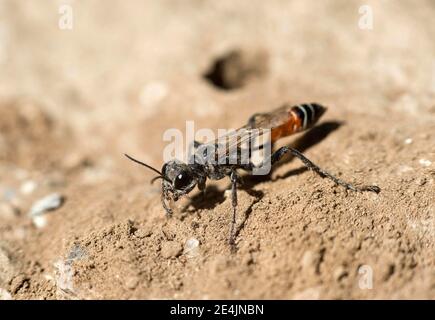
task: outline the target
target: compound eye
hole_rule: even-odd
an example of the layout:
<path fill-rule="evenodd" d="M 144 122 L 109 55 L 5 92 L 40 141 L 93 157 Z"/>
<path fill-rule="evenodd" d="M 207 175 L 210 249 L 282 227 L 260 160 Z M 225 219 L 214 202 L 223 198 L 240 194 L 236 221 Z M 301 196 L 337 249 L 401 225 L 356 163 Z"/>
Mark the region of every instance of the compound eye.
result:
<path fill-rule="evenodd" d="M 175 179 L 174 183 L 174 187 L 179 190 L 182 189 L 183 189 L 188 186 L 191 182 L 191 177 L 186 173 L 180 173 Z"/>

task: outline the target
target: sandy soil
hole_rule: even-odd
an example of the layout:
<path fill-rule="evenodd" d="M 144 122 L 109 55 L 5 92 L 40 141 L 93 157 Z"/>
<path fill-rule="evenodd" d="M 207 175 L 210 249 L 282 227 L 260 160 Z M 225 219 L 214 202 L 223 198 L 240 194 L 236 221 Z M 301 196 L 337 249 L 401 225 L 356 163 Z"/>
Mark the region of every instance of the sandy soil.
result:
<path fill-rule="evenodd" d="M 0 299 L 180 298 L 276 298 L 280 299 L 375 298 L 435 298 L 435 41 L 435 6 L 433 1 L 310 1 L 217 1 L 53 1 L 2 0 L 0 10 Z M 184 129 L 186 120 L 194 120 L 197 128 L 224 128 L 241 126 L 255 112 L 271 110 L 284 102 L 294 103 L 317 101 L 330 107 L 315 129 L 283 140 L 282 144 L 294 145 L 321 166 L 353 182 L 380 185 L 381 194 L 348 192 L 306 170 L 297 159 L 284 160 L 268 179 L 247 179 L 239 194 L 237 250 L 232 254 L 227 242 L 231 211 L 227 180 L 210 184 L 205 199 L 195 196 L 178 204 L 174 218 L 166 219 L 160 204 L 159 186 L 148 184 L 153 175 L 122 157 L 125 151 L 159 168 L 162 164 L 163 132 L 169 128 Z M 33 219 L 28 213 L 35 201 L 55 192 L 65 199 L 59 208 Z M 59 6 L 66 3 L 73 9 L 73 30 L 58 29 Z M 373 11 L 373 29 L 359 29 L 360 6 L 368 3 Z"/>

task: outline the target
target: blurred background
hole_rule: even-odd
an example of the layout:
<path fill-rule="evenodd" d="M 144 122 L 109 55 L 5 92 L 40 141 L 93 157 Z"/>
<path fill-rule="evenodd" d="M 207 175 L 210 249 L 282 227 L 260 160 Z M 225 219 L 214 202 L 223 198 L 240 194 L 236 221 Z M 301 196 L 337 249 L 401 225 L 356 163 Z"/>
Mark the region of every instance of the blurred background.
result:
<path fill-rule="evenodd" d="M 105 227 L 132 220 L 141 225 L 166 225 L 159 203 L 158 186 L 146 186 L 151 174 L 126 161 L 122 154 L 129 153 L 158 168 L 162 166 L 163 132 L 169 128 L 185 129 L 185 120 L 195 120 L 196 127 L 223 128 L 240 126 L 254 113 L 273 109 L 285 102 L 296 103 L 317 101 L 330 107 L 325 119 L 347 122 L 342 131 L 311 155 L 350 178 L 356 171 L 359 181 L 388 184 L 390 190 L 400 190 L 399 181 L 423 181 L 420 210 L 412 200 L 403 203 L 403 214 L 416 214 L 411 218 L 432 223 L 435 97 L 435 1 L 355 1 L 336 0 L 314 1 L 238 1 L 172 0 L 146 1 L 0 0 L 0 250 L 0 292 L 5 297 L 105 297 L 236 297 L 233 289 L 209 286 L 201 294 L 181 281 L 186 274 L 181 267 L 172 273 L 144 271 L 145 264 L 159 259 L 152 256 L 142 259 L 128 277 L 131 288 L 117 289 L 107 284 L 96 291 L 59 285 L 59 267 L 52 267 L 60 253 L 65 258 L 75 242 L 84 240 Z M 314 284 L 280 279 L 285 267 L 275 272 L 254 269 L 260 282 L 280 281 L 288 286 L 251 291 L 249 284 L 238 287 L 239 297 L 290 298 Z M 51 213 L 46 219 L 29 215 L 37 201 L 52 193 L 60 195 L 51 199 L 53 208 L 61 207 L 62 218 Z M 408 297 L 417 291 L 427 298 L 431 291 L 418 287 L 426 278 L 414 281 L 399 294 Z M 352 291 L 353 284 L 347 282 L 338 297 L 371 297 L 367 292 Z M 82 268 L 87 280 L 76 279 L 76 283 L 100 283 L 104 275 L 88 275 L 89 265 Z M 363 261 L 353 258 L 343 264 L 347 278 L 355 277 L 354 268 Z M 374 296 L 388 297 L 404 283 L 399 281 Z M 423 267 L 430 261 L 430 254 L 416 250 Z M 214 245 L 225 251 L 225 230 Z M 234 274 L 230 267 L 229 277 L 244 279 L 245 268 Z M 382 207 L 376 209 L 378 213 L 397 212 L 402 209 Z M 326 289 L 314 297 L 336 297 Z M 227 226 L 209 227 L 210 236 Z M 157 253 L 162 249 L 159 238 L 154 238 Z M 203 250 L 212 256 L 215 249 L 206 245 Z M 381 262 L 388 275 L 391 262 Z M 107 255 L 107 261 L 117 261 L 113 252 Z M 131 251 L 138 253 L 147 247 L 143 244 Z M 178 230 L 182 244 L 188 235 Z M 325 284 L 330 278 L 315 273 Z M 380 257 L 388 249 L 378 246 Z M 147 292 L 137 283 L 148 283 Z M 282 250 L 291 251 L 284 240 Z M 127 267 L 120 261 L 117 271 Z M 208 267 L 203 267 L 204 274 L 210 273 Z M 412 142 L 413 149 L 403 149 Z M 390 203 L 396 202 L 392 192 Z M 305 173 L 299 184 L 304 185 Z"/>

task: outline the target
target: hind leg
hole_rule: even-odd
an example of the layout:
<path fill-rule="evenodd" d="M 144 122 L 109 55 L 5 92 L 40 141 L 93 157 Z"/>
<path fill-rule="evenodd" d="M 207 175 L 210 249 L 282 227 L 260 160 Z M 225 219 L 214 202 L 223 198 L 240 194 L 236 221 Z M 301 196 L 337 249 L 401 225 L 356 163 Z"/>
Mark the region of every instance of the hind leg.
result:
<path fill-rule="evenodd" d="M 266 161 L 270 161 L 272 166 L 282 158 L 285 154 L 290 152 L 292 155 L 302 161 L 305 166 L 309 169 L 315 172 L 323 178 L 327 178 L 333 181 L 338 185 L 340 185 L 350 190 L 362 192 L 367 191 L 378 193 L 380 192 L 380 187 L 373 185 L 367 185 L 359 187 L 342 180 L 338 178 L 321 168 L 315 164 L 301 153 L 297 150 L 290 147 L 282 147 L 272 154 Z M 250 164 L 242 168 L 246 170 L 252 170 L 254 165 Z"/>

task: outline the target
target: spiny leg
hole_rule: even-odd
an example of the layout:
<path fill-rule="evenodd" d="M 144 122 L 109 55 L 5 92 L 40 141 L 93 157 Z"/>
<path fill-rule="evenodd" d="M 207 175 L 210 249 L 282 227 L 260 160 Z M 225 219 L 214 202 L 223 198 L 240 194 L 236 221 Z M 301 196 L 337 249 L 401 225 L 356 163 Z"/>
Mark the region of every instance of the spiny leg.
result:
<path fill-rule="evenodd" d="M 232 205 L 233 211 L 230 229 L 229 239 L 229 243 L 232 247 L 235 243 L 235 231 L 236 219 L 237 199 L 237 174 L 235 170 L 234 169 L 231 173 L 230 177 L 232 185 L 231 194 Z"/>
<path fill-rule="evenodd" d="M 282 147 L 272 154 L 270 158 L 271 164 L 272 165 L 281 159 L 283 155 L 289 152 L 294 156 L 301 160 L 305 166 L 312 170 L 324 178 L 328 178 L 335 182 L 335 183 L 344 187 L 351 190 L 360 192 L 367 191 L 378 193 L 380 192 L 380 187 L 373 185 L 360 186 L 362 187 L 355 186 L 336 177 L 319 167 L 297 150 L 290 147 L 286 147 Z"/>
<path fill-rule="evenodd" d="M 200 179 L 198 182 L 198 188 L 201 192 L 203 199 L 205 198 L 206 192 L 206 179 Z"/>
<path fill-rule="evenodd" d="M 169 197 L 168 196 L 168 192 L 164 186 L 163 182 L 162 185 L 161 200 L 164 210 L 165 208 L 166 213 L 166 217 L 169 218 L 172 216 L 173 212 L 171 208 L 169 206 L 166 201 Z"/>

